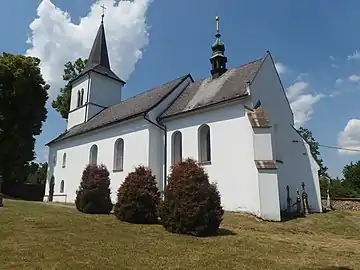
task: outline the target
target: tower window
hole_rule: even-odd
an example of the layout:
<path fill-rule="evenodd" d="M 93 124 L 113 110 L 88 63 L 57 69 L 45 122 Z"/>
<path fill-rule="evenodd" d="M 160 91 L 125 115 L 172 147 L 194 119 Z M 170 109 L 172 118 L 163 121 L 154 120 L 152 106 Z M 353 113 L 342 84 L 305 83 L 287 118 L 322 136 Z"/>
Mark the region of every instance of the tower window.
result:
<path fill-rule="evenodd" d="M 77 93 L 77 109 L 80 105 L 81 99 L 81 94 L 79 90 Z"/>
<path fill-rule="evenodd" d="M 83 105 L 84 103 L 84 90 L 82 87 L 80 97 L 80 105 Z"/>

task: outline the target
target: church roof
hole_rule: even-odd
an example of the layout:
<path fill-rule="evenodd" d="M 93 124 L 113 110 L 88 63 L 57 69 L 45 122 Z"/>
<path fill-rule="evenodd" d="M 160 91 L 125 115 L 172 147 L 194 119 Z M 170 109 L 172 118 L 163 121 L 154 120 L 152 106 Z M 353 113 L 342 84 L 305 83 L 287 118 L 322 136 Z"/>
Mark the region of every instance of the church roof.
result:
<path fill-rule="evenodd" d="M 135 96 L 125 100 L 115 105 L 103 110 L 88 121 L 73 127 L 62 134 L 47 144 L 48 145 L 73 136 L 78 135 L 103 127 L 140 116 L 154 108 L 161 102 L 187 78 L 191 76 L 188 74 L 181 77 L 154 88 Z"/>
<path fill-rule="evenodd" d="M 248 83 L 251 82 L 259 69 L 264 58 L 262 58 L 236 68 L 231 69 L 224 73 L 219 78 L 213 79 L 210 77 L 196 81 L 190 84 L 167 110 L 161 115 L 161 119 L 195 110 L 200 108 L 219 103 L 248 95 L 247 88 Z"/>
<path fill-rule="evenodd" d="M 105 34 L 104 24 L 101 22 L 95 39 L 90 53 L 88 59 L 87 64 L 80 74 L 76 78 L 71 81 L 73 81 L 77 79 L 90 71 L 93 71 L 109 77 L 115 80 L 126 83 L 122 80 L 111 70 Z"/>

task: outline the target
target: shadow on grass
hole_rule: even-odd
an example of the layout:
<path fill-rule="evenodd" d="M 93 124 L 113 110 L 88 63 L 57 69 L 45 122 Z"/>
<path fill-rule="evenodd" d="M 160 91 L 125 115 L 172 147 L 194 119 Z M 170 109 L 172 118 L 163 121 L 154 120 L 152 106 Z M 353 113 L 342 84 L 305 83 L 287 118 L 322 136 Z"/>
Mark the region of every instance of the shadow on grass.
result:
<path fill-rule="evenodd" d="M 236 233 L 230 230 L 223 228 L 219 228 L 217 234 L 213 236 L 232 236 L 237 235 Z"/>
<path fill-rule="evenodd" d="M 296 219 L 303 218 L 307 217 L 304 214 L 295 212 L 287 213 L 286 212 L 281 214 L 281 222 L 285 222 L 290 221 Z"/>

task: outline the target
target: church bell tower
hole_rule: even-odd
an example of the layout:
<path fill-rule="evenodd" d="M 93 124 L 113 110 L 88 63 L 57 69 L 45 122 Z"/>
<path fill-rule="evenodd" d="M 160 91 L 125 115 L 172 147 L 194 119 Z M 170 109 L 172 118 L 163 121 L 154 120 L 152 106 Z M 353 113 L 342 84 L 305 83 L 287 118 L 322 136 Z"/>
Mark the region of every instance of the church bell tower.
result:
<path fill-rule="evenodd" d="M 211 74 L 213 79 L 215 79 L 219 77 L 224 73 L 227 71 L 226 65 L 227 61 L 227 57 L 225 55 L 225 45 L 221 40 L 220 38 L 221 36 L 219 28 L 219 18 L 220 17 L 216 16 L 216 30 L 215 41 L 211 47 L 212 49 L 212 55 L 210 59 L 210 61 L 212 65 Z"/>
<path fill-rule="evenodd" d="M 86 122 L 101 111 L 111 106 L 121 102 L 121 90 L 125 83 L 111 70 L 107 46 L 105 34 L 104 21 L 104 13 L 102 19 L 85 67 L 79 75 L 70 82 L 72 85 L 72 89 L 70 107 L 67 124 L 67 130 L 75 126 Z"/>

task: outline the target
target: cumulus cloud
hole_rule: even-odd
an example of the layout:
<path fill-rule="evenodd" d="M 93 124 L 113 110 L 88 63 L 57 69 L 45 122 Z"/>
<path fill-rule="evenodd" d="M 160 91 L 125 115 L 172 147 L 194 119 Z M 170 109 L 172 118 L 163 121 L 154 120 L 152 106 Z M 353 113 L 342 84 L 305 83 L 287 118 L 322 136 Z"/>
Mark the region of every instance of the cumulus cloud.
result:
<path fill-rule="evenodd" d="M 337 80 L 336 78 L 335 84 L 342 84 L 343 83 L 343 79 L 339 78 Z"/>
<path fill-rule="evenodd" d="M 348 56 L 347 59 L 350 60 L 360 60 L 360 53 L 357 49 L 353 54 Z"/>
<path fill-rule="evenodd" d="M 85 17 L 81 18 L 79 24 L 74 24 L 71 20 L 70 14 L 57 7 L 49 0 L 42 0 L 37 9 L 37 18 L 32 21 L 30 25 L 30 36 L 28 40 L 30 47 L 27 51 L 27 55 L 38 57 L 42 60 L 41 65 L 41 69 L 45 80 L 51 85 L 50 94 L 51 99 L 55 97 L 59 90 L 63 85 L 62 76 L 65 62 L 77 59 L 78 57 L 87 58 L 100 23 L 102 10 L 99 5 L 106 5 L 105 17 L 104 20 L 111 66 L 115 73 L 124 80 L 127 80 L 133 71 L 138 60 L 141 59 L 144 48 L 148 45 L 149 41 L 148 27 L 146 20 L 146 14 L 151 0 L 118 1 L 114 0 L 99 0 L 92 5 L 89 12 Z"/>
<path fill-rule="evenodd" d="M 294 123 L 297 128 L 303 125 L 310 120 L 313 113 L 313 106 L 325 95 L 321 94 L 315 94 L 305 93 L 309 85 L 306 81 L 298 80 L 289 86 L 286 90 L 287 97 L 290 103 L 290 105 L 294 115 Z"/>
<path fill-rule="evenodd" d="M 359 150 L 360 152 L 360 120 L 358 119 L 352 119 L 350 120 L 349 120 L 343 131 L 341 131 L 338 135 L 338 146 L 342 148 Z M 340 150 L 338 150 L 340 154 L 351 155 L 359 155 L 360 153 L 356 151 Z"/>
<path fill-rule="evenodd" d="M 285 73 L 289 70 L 288 69 L 284 64 L 278 62 L 274 64 L 276 65 L 275 66 L 278 73 L 281 74 Z"/>
<path fill-rule="evenodd" d="M 360 82 L 360 76 L 356 75 L 352 75 L 348 77 L 349 81 L 356 82 Z"/>

